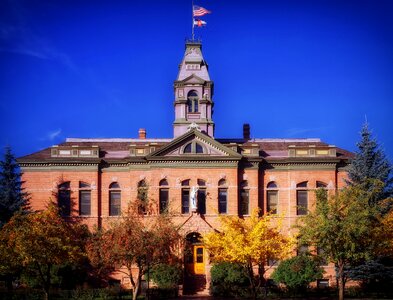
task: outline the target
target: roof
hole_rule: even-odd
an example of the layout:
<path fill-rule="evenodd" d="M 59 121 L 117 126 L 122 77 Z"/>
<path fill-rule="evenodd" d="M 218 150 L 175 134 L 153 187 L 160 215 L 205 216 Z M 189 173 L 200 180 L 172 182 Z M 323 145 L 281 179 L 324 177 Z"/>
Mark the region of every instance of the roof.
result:
<path fill-rule="evenodd" d="M 67 138 L 66 141 L 58 145 L 58 147 L 70 147 L 74 146 L 85 147 L 99 146 L 99 159 L 122 160 L 130 158 L 130 145 L 139 146 L 154 145 L 156 151 L 173 143 L 174 139 L 137 139 L 115 138 L 83 139 L 85 138 Z M 253 139 L 249 140 L 237 139 L 215 139 L 216 142 L 228 147 L 236 144 L 242 148 L 255 147 L 259 148 L 260 157 L 276 160 L 285 159 L 289 158 L 288 150 L 289 146 L 304 147 L 333 147 L 319 139 Z M 19 158 L 18 162 L 28 162 L 62 160 L 62 158 L 51 158 L 51 148 L 47 148 Z M 337 154 L 336 158 L 345 159 L 351 159 L 354 155 L 352 152 L 336 147 Z M 88 161 L 97 160 L 97 158 L 86 157 L 84 158 L 79 157 L 78 160 L 83 161 Z"/>

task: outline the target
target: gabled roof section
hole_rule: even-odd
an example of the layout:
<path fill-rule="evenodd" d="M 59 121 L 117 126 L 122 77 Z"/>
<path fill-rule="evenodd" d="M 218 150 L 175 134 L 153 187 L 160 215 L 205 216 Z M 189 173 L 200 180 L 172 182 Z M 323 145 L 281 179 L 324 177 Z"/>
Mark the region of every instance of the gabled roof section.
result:
<path fill-rule="evenodd" d="M 204 158 L 228 158 L 241 160 L 242 155 L 225 146 L 214 139 L 194 128 L 184 134 L 178 137 L 171 142 L 147 156 L 147 160 L 154 160 L 166 157 L 170 157 L 193 158 L 197 157 Z M 190 143 L 194 142 L 199 143 L 204 149 L 204 153 L 184 153 L 184 147 Z"/>
<path fill-rule="evenodd" d="M 179 71 L 177 81 L 181 81 L 193 74 L 194 74 L 206 81 L 211 81 L 208 72 L 208 66 L 202 55 L 202 46 L 200 42 L 194 41 L 187 41 L 186 46 L 185 53 L 182 61 L 179 67 Z"/>
<path fill-rule="evenodd" d="M 179 82 L 181 82 L 185 84 L 203 84 L 207 81 L 194 74 L 191 74 L 191 75 L 184 79 L 180 81 L 176 81 Z"/>

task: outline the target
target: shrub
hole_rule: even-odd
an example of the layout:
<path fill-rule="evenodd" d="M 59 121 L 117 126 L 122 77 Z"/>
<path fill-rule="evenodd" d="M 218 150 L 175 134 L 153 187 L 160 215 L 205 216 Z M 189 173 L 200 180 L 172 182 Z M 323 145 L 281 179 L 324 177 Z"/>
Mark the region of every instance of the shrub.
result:
<path fill-rule="evenodd" d="M 214 264 L 211 270 L 211 293 L 215 296 L 231 296 L 235 297 L 247 295 L 247 291 L 249 284 L 249 280 L 246 271 L 242 265 L 233 263 L 225 262 Z"/>
<path fill-rule="evenodd" d="M 180 280 L 181 276 L 181 269 L 179 266 L 175 265 L 161 264 L 157 264 L 159 265 L 154 266 L 150 272 L 151 280 L 152 278 L 153 282 L 157 284 L 158 288 L 163 289 L 172 289 L 177 288 L 177 286 Z"/>
<path fill-rule="evenodd" d="M 297 292 L 304 292 L 310 283 L 322 277 L 324 271 L 319 265 L 319 263 L 308 255 L 302 255 L 300 256 L 296 256 L 286 260 L 282 261 L 272 275 L 272 279 L 276 282 L 285 284 L 285 285 L 289 290 Z"/>

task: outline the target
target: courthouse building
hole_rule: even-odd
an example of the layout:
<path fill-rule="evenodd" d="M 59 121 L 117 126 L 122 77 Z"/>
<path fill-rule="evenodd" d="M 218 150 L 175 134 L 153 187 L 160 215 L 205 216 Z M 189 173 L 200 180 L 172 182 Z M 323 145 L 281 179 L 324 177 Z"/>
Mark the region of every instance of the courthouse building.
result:
<path fill-rule="evenodd" d="M 210 265 L 204 247 L 199 238 L 201 234 L 219 227 L 218 214 L 247 216 L 254 208 L 273 214 L 284 213 L 284 225 L 289 228 L 295 223 L 297 216 L 306 214 L 315 202 L 314 190 L 320 186 L 333 191 L 343 186 L 351 153 L 317 139 L 268 139 L 252 137 L 249 124 L 243 124 L 243 136 L 223 139 L 214 135 L 213 98 L 214 85 L 209 75 L 207 63 L 202 54 L 202 44 L 196 41 L 187 41 L 185 51 L 174 86 L 174 100 L 166 105 L 174 105 L 173 138 L 150 138 L 144 128 L 135 133 L 136 137 L 124 138 L 67 138 L 65 142 L 18 159 L 23 172 L 24 187 L 31 196 L 32 209 L 44 209 L 50 199 L 55 195 L 64 215 L 80 216 L 91 228 L 95 225 L 99 227 L 121 215 L 130 201 L 136 201 L 139 189 L 144 188 L 148 193 L 149 209 L 157 214 L 170 209 L 176 223 L 180 225 L 185 238 L 192 244 L 192 257 L 185 258 L 185 266 L 191 275 L 209 276 Z M 333 266 L 322 283 L 334 282 Z"/>

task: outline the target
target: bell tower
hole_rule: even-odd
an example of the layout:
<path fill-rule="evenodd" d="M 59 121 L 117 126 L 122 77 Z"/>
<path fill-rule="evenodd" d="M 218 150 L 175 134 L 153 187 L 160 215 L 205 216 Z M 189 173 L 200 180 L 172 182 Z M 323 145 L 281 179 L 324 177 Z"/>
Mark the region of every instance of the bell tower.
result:
<path fill-rule="evenodd" d="M 214 123 L 212 119 L 213 109 L 212 111 L 213 103 L 212 99 L 213 91 L 213 83 L 210 79 L 208 71 L 208 66 L 202 55 L 202 44 L 198 41 L 193 40 L 186 42 L 185 53 L 182 61 L 179 67 L 179 72 L 174 84 L 175 99 L 174 103 L 175 113 L 175 120 L 173 124 L 175 138 L 187 132 L 189 126 L 194 123 L 199 127 L 201 131 L 207 133 L 210 137 L 214 137 Z"/>

